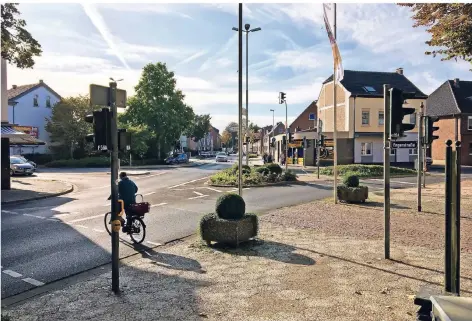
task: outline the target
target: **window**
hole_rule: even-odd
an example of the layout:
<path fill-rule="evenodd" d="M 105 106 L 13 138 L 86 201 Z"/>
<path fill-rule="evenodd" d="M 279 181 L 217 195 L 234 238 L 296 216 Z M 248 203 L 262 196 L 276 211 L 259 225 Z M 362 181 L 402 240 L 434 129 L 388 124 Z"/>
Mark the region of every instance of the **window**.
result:
<path fill-rule="evenodd" d="M 367 92 L 376 92 L 376 91 L 373 87 L 369 86 L 364 86 L 363 89 Z"/>
<path fill-rule="evenodd" d="M 469 143 L 469 155 L 472 155 L 472 143 Z"/>
<path fill-rule="evenodd" d="M 468 116 L 468 130 L 472 130 L 472 116 Z"/>
<path fill-rule="evenodd" d="M 369 121 L 370 115 L 369 111 L 362 111 L 362 125 L 369 125 Z"/>
<path fill-rule="evenodd" d="M 47 96 L 46 99 L 46 107 L 51 108 L 51 105 L 50 96 Z"/>
<path fill-rule="evenodd" d="M 364 156 L 368 156 L 372 155 L 372 143 L 361 143 L 361 155 Z"/>
<path fill-rule="evenodd" d="M 33 101 L 33 105 L 34 107 L 38 107 L 39 106 L 38 103 L 38 95 L 35 95 Z"/>
<path fill-rule="evenodd" d="M 416 112 L 412 114 L 410 114 L 410 124 L 416 125 L 416 122 L 417 116 Z"/>
<path fill-rule="evenodd" d="M 378 115 L 378 124 L 380 125 L 384 125 L 384 112 L 382 111 L 380 111 Z"/>
<path fill-rule="evenodd" d="M 409 149 L 409 155 L 417 155 L 417 148 L 413 149 Z"/>

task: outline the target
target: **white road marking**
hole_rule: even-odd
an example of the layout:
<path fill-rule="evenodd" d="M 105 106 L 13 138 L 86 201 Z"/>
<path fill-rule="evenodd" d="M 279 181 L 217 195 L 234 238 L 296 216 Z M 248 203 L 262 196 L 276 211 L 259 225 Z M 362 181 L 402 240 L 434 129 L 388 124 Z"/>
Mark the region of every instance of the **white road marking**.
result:
<path fill-rule="evenodd" d="M 105 230 L 97 229 L 94 228 L 93 231 L 102 233 L 107 232 Z"/>
<path fill-rule="evenodd" d="M 3 210 L 0 212 L 11 214 L 20 214 L 18 213 L 13 211 Z"/>
<path fill-rule="evenodd" d="M 249 190 L 251 188 L 243 188 L 243 190 Z"/>
<path fill-rule="evenodd" d="M 43 286 L 44 284 L 44 283 L 34 279 L 30 278 L 26 278 L 22 279 L 22 280 L 33 285 L 38 286 Z"/>
<path fill-rule="evenodd" d="M 199 196 L 203 196 L 205 194 L 195 191 L 192 192 L 196 194 Z"/>
<path fill-rule="evenodd" d="M 190 200 L 201 198 L 209 196 L 207 195 L 202 195 L 200 196 L 199 196 L 188 198 Z"/>
<path fill-rule="evenodd" d="M 150 241 L 146 241 L 146 243 L 156 246 L 160 246 L 163 244 L 159 243 L 158 243 Z"/>
<path fill-rule="evenodd" d="M 83 228 L 88 229 L 88 227 L 83 225 L 75 225 L 74 223 L 74 226 Z"/>
<path fill-rule="evenodd" d="M 52 216 L 58 218 L 59 218 L 63 217 L 68 216 L 71 214 L 69 213 L 64 213 L 62 214 L 56 214 Z"/>
<path fill-rule="evenodd" d="M 51 209 L 51 210 L 56 207 L 54 206 L 46 206 L 42 207 L 38 207 L 24 208 L 17 209 L 17 211 L 35 210 L 44 209 Z"/>
<path fill-rule="evenodd" d="M 107 203 L 107 204 L 102 205 L 106 207 L 107 206 L 111 206 L 111 203 Z"/>
<path fill-rule="evenodd" d="M 134 179 L 140 179 L 153 177 L 165 174 L 166 173 L 167 173 L 167 171 L 165 172 L 161 172 L 156 174 L 143 176 L 138 176 L 132 178 Z"/>
<path fill-rule="evenodd" d="M 47 218 L 47 220 L 57 222 L 62 222 L 58 219 L 52 218 Z"/>
<path fill-rule="evenodd" d="M 208 177 L 205 177 L 193 180 L 183 183 L 173 186 L 167 188 L 171 189 L 177 187 L 179 187 L 190 183 L 197 182 L 197 181 L 209 178 L 211 176 L 206 176 Z"/>
<path fill-rule="evenodd" d="M 205 187 L 206 189 L 214 191 L 219 193 L 223 192 L 221 190 L 213 189 L 215 188 Z"/>
<path fill-rule="evenodd" d="M 142 195 L 145 196 L 151 195 L 157 193 L 155 192 L 151 192 L 146 194 Z"/>
<path fill-rule="evenodd" d="M 5 270 L 2 272 L 13 277 L 17 278 L 22 276 L 22 275 L 14 271 L 10 270 Z"/>
<path fill-rule="evenodd" d="M 228 192 L 233 192 L 238 191 L 238 188 L 234 188 L 233 190 L 229 190 Z"/>
<path fill-rule="evenodd" d="M 98 215 L 92 216 L 83 218 L 70 221 L 68 222 L 70 223 L 74 223 L 84 221 L 91 219 L 92 219 L 100 217 L 104 217 L 104 214 L 100 214 Z"/>
<path fill-rule="evenodd" d="M 25 216 L 33 217 L 41 219 L 45 219 L 45 217 L 35 215 L 29 214 L 22 214 Z"/>
<path fill-rule="evenodd" d="M 168 204 L 166 203 L 158 203 L 160 204 L 155 204 L 151 205 L 151 207 L 162 206 Z"/>

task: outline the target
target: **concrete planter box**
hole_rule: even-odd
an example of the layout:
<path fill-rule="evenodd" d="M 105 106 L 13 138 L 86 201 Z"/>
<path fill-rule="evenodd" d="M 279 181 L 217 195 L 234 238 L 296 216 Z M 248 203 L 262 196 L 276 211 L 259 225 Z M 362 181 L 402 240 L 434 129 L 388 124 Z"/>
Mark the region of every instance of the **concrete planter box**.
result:
<path fill-rule="evenodd" d="M 200 234 L 202 239 L 210 246 L 212 241 L 222 243 L 234 245 L 238 245 L 251 239 L 252 238 L 257 236 L 258 228 L 258 217 L 254 214 L 247 214 L 238 220 L 233 220 L 221 219 L 215 214 L 211 213 L 204 216 L 200 223 Z"/>
<path fill-rule="evenodd" d="M 366 186 L 352 187 L 348 187 L 343 185 L 337 187 L 337 194 L 338 200 L 350 203 L 364 203 L 365 201 L 368 197 L 368 187 Z"/>

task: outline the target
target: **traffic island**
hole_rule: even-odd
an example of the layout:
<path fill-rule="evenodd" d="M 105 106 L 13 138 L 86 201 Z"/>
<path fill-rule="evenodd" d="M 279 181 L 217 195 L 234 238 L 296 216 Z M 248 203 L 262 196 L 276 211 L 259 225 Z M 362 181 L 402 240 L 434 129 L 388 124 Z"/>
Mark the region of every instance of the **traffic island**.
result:
<path fill-rule="evenodd" d="M 72 192 L 74 188 L 72 184 L 63 181 L 53 180 L 37 179 L 33 177 L 11 177 L 11 190 L 2 190 L 1 195 L 2 199 L 1 204 L 6 205 L 17 204 L 25 202 L 60 196 Z"/>

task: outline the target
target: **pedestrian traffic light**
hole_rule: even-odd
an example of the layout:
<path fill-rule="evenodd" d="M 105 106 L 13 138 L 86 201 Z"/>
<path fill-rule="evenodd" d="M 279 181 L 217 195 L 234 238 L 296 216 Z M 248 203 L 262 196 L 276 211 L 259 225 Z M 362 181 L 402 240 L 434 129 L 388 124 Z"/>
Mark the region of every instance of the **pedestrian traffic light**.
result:
<path fill-rule="evenodd" d="M 434 117 L 426 116 L 425 119 L 425 140 L 424 140 L 426 145 L 431 145 L 433 141 L 434 140 L 439 138 L 439 136 L 437 136 L 433 135 L 434 131 L 440 130 L 439 129 L 439 127 L 435 127 L 434 124 L 435 122 L 439 121 L 439 117 Z"/>
<path fill-rule="evenodd" d="M 404 137 L 404 132 L 412 130 L 415 126 L 415 124 L 403 124 L 403 120 L 406 115 L 412 114 L 416 111 L 415 108 L 403 108 L 404 101 L 408 98 L 413 98 L 415 94 L 413 93 L 405 93 L 401 90 L 397 88 L 391 88 L 390 91 L 390 118 L 391 124 L 390 128 L 391 138 Z"/>
<path fill-rule="evenodd" d="M 286 97 L 286 93 L 280 92 L 279 95 L 279 104 L 283 104 L 285 101 Z"/>
<path fill-rule="evenodd" d="M 99 111 L 94 111 L 93 114 L 90 114 L 85 117 L 85 121 L 93 124 L 93 134 L 88 134 L 86 137 L 86 141 L 94 144 L 94 148 L 101 150 L 111 150 L 111 114 L 109 108 L 104 108 Z"/>

